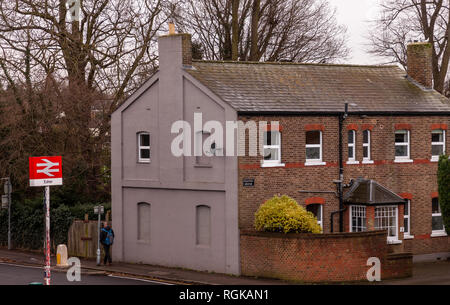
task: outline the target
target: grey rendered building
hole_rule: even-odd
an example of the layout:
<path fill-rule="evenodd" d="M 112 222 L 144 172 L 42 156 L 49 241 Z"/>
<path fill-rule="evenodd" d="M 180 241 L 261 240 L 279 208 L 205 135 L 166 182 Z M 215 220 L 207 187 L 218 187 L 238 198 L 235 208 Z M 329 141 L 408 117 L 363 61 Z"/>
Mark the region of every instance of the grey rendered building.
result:
<path fill-rule="evenodd" d="M 160 70 L 112 114 L 112 206 L 116 236 L 113 254 L 115 260 L 186 268 L 239 275 L 238 185 L 238 160 L 232 157 L 212 158 L 209 164 L 200 162 L 197 157 L 176 157 L 171 154 L 171 144 L 175 136 L 171 132 L 172 123 L 181 120 L 187 121 L 193 126 L 194 112 L 202 113 L 204 122 L 214 120 L 221 122 L 237 120 L 237 112 L 188 73 L 192 67 L 190 34 L 177 34 L 159 37 Z"/>

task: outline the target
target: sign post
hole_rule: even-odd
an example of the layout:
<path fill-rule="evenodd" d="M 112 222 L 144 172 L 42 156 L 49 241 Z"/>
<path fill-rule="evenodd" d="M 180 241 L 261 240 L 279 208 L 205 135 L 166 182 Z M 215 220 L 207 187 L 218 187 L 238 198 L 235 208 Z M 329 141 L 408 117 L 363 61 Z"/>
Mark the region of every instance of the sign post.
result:
<path fill-rule="evenodd" d="M 45 223 L 46 233 L 45 235 L 46 239 L 45 243 L 46 247 L 45 252 L 46 259 L 45 260 L 46 264 L 45 266 L 44 279 L 45 285 L 50 285 L 51 277 L 50 244 L 50 186 L 62 185 L 62 157 L 29 157 L 29 169 L 30 187 L 36 187 L 45 186 Z"/>

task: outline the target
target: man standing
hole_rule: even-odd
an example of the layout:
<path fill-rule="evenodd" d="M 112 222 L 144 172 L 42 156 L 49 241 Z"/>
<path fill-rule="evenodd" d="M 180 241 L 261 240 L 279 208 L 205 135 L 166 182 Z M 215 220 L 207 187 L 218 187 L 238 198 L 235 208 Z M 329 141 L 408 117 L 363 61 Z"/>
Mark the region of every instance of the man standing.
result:
<path fill-rule="evenodd" d="M 110 249 L 114 241 L 114 232 L 108 224 L 109 223 L 105 222 L 101 231 L 100 239 L 102 244 L 103 245 L 105 254 L 104 259 L 104 265 L 106 265 L 107 261 L 111 266 L 112 264 L 112 260 L 111 256 Z"/>

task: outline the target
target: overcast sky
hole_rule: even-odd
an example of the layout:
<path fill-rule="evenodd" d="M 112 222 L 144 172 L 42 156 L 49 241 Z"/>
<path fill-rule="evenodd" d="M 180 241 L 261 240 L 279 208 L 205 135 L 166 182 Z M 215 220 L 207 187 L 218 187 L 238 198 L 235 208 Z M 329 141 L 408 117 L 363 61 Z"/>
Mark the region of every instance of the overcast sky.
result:
<path fill-rule="evenodd" d="M 351 52 L 350 56 L 346 63 L 357 64 L 372 64 L 379 63 L 381 59 L 377 59 L 372 55 L 368 54 L 366 51 L 368 42 L 366 38 L 368 34 L 369 25 L 368 21 L 375 18 L 379 12 L 379 0 L 329 0 L 332 6 L 337 7 L 337 14 L 338 22 L 347 26 L 348 30 L 347 31 L 349 37 L 348 46 L 350 48 Z"/>

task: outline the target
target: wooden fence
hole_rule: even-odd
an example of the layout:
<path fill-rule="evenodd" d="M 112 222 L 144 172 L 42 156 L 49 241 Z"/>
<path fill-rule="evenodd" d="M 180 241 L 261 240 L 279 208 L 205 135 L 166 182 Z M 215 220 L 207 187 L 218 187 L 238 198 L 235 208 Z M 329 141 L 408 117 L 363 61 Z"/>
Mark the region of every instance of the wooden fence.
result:
<path fill-rule="evenodd" d="M 98 233 L 98 222 L 96 221 L 75 220 L 72 224 L 69 230 L 68 237 L 68 252 L 69 256 L 84 258 L 96 258 Z M 102 254 L 103 256 L 103 249 Z"/>

